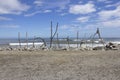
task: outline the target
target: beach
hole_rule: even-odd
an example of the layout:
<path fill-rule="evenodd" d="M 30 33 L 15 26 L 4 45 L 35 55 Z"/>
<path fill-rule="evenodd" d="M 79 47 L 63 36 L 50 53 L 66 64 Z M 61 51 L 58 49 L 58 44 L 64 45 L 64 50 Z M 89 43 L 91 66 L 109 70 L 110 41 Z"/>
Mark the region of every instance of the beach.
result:
<path fill-rule="evenodd" d="M 120 80 L 120 0 L 0 0 L 0 80 Z"/>
<path fill-rule="evenodd" d="M 103 51 L 99 50 L 95 51 L 79 51 L 81 50 L 75 51 L 44 51 L 40 50 L 36 51 L 16 51 L 12 50 L 14 51 L 0 51 L 0 80 L 120 80 L 120 50 L 111 50 Z"/>

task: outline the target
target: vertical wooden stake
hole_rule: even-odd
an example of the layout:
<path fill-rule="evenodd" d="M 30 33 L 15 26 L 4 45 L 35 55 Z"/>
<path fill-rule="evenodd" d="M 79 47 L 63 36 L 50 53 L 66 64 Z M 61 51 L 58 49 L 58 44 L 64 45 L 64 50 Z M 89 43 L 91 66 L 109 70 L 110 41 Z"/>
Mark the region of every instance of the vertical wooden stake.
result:
<path fill-rule="evenodd" d="M 53 40 L 57 32 L 58 28 L 58 23 L 57 23 L 55 32 L 53 34 L 52 24 L 52 20 L 51 22 L 51 31 L 50 44 L 50 49 L 52 46 Z"/>
<path fill-rule="evenodd" d="M 52 20 L 51 23 L 51 32 L 50 43 L 50 49 L 52 46 L 52 37 L 53 33 L 52 26 Z"/>
<path fill-rule="evenodd" d="M 33 42 L 33 48 L 35 48 L 35 44 L 34 46 L 35 41 L 35 37 L 34 35 Z"/>
<path fill-rule="evenodd" d="M 67 38 L 68 48 L 70 48 L 69 39 L 69 35 Z"/>
<path fill-rule="evenodd" d="M 77 49 L 79 46 L 78 47 L 79 42 L 78 44 L 79 35 L 79 31 L 77 31 Z"/>
<path fill-rule="evenodd" d="M 21 43 L 20 36 L 20 32 L 18 32 L 18 36 L 19 46 L 21 49 Z"/>
<path fill-rule="evenodd" d="M 26 31 L 26 46 L 28 49 L 28 35 Z"/>
<path fill-rule="evenodd" d="M 57 32 L 57 47 L 59 48 L 60 47 L 59 42 L 59 37 Z"/>

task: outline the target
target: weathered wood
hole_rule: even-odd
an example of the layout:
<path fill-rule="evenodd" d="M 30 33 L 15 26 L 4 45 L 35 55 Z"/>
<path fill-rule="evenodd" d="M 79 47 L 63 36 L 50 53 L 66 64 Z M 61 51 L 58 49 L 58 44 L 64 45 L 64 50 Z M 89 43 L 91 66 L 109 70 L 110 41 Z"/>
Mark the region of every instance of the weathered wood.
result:
<path fill-rule="evenodd" d="M 52 21 L 51 22 L 51 31 L 50 44 L 50 49 L 52 46 L 53 40 L 58 30 L 58 24 L 57 22 L 55 33 L 54 31 L 54 35 L 53 32 Z"/>
<path fill-rule="evenodd" d="M 102 38 L 98 27 L 97 30 L 95 34 L 93 35 L 92 40 L 92 47 L 93 45 L 95 36 L 98 35 L 98 37 L 101 41 L 99 42 L 102 43 L 105 47 L 105 44 Z"/>
<path fill-rule="evenodd" d="M 68 48 L 70 48 L 69 37 L 68 35 L 67 40 Z"/>
<path fill-rule="evenodd" d="M 34 46 L 35 41 L 35 37 L 34 35 L 33 42 L 33 48 L 35 48 L 35 44 Z"/>
<path fill-rule="evenodd" d="M 57 23 L 55 32 L 54 33 L 52 37 L 54 38 L 58 30 L 58 23 Z"/>
<path fill-rule="evenodd" d="M 59 36 L 57 32 L 57 48 L 60 48 L 59 40 Z"/>
<path fill-rule="evenodd" d="M 79 38 L 79 31 L 77 31 L 77 49 L 79 46 L 78 40 Z"/>
<path fill-rule="evenodd" d="M 21 43 L 20 36 L 20 32 L 18 32 L 18 38 L 19 46 L 21 49 Z"/>
<path fill-rule="evenodd" d="M 28 33 L 26 31 L 26 48 L 28 48 Z"/>
<path fill-rule="evenodd" d="M 52 26 L 52 20 L 51 23 L 51 32 L 50 43 L 50 49 L 52 46 L 52 37 L 53 33 Z"/>
<path fill-rule="evenodd" d="M 33 40 L 37 40 L 37 39 L 41 40 L 44 44 L 44 46 L 47 46 L 46 42 L 43 38 L 39 37 L 37 37 Z"/>

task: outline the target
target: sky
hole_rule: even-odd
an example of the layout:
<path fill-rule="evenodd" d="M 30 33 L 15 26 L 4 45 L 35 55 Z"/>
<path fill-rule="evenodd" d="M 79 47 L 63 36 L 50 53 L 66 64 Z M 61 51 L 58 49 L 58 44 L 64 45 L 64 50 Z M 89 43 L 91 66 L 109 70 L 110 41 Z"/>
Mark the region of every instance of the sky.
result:
<path fill-rule="evenodd" d="M 58 23 L 59 24 L 58 27 L 59 25 L 58 29 L 59 37 L 68 37 L 66 36 L 72 37 L 76 37 L 77 32 L 79 31 L 79 37 L 89 37 L 95 33 L 97 28 L 99 28 L 101 33 L 101 36 L 104 37 L 120 37 L 120 0 L 0 0 L 0 38 L 17 38 L 19 32 L 21 33 L 21 37 L 25 37 L 26 32 L 27 32 L 29 37 L 39 36 L 40 37 L 50 37 L 50 30 L 51 20 L 53 24 L 53 30 L 54 32 L 57 24 Z"/>

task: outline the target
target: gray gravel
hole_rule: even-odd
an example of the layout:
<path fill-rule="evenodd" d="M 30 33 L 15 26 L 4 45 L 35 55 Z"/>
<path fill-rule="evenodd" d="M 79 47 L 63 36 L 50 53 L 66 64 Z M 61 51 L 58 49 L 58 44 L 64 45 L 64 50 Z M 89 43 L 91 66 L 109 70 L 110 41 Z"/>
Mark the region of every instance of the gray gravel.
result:
<path fill-rule="evenodd" d="M 1 51 L 0 54 L 0 80 L 120 80 L 120 51 L 118 50 L 116 51 L 30 51 Z"/>

